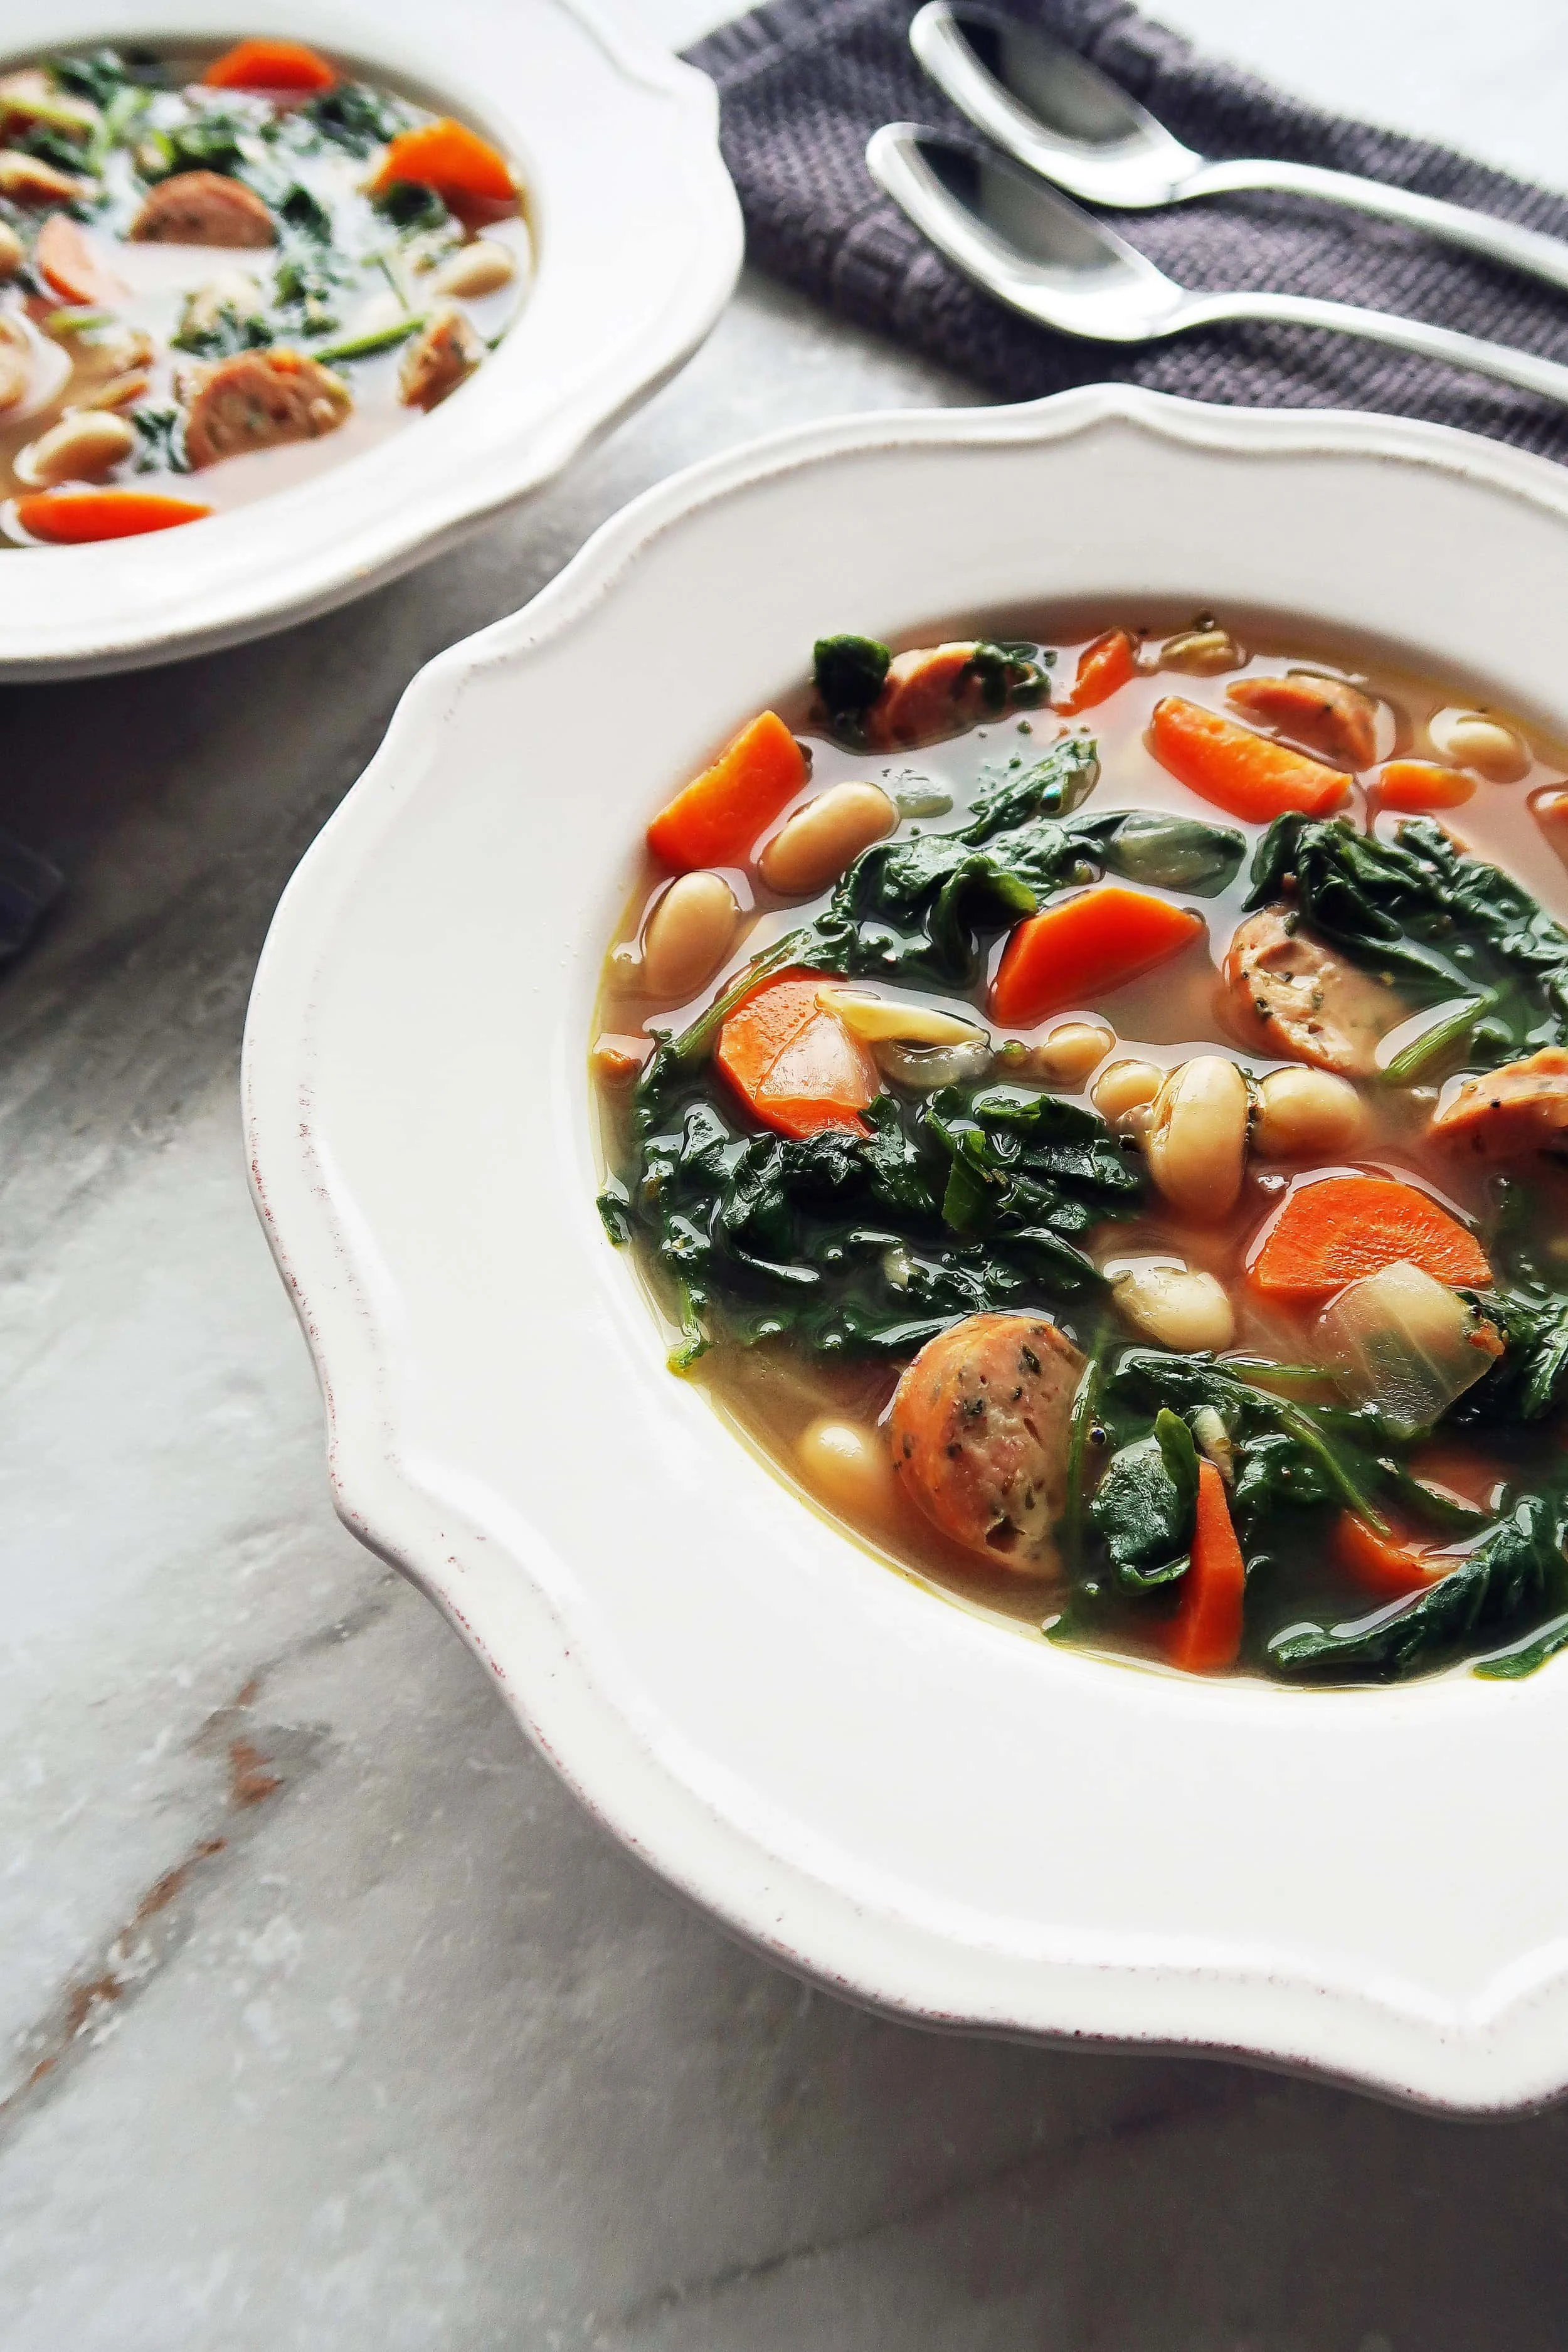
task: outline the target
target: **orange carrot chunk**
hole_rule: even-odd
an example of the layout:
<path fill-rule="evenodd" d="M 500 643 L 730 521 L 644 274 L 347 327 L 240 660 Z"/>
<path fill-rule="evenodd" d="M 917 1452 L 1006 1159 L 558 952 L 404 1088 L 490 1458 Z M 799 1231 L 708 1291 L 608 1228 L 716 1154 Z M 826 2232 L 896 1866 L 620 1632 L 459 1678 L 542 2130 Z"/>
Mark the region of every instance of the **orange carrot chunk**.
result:
<path fill-rule="evenodd" d="M 1099 885 L 1027 919 L 1016 926 L 1008 940 L 989 994 L 992 1017 L 1009 1025 L 1029 1026 L 1061 1008 L 1092 1006 L 1101 993 L 1120 986 L 1188 946 L 1205 930 L 1201 917 L 1163 898 L 1118 885 Z"/>
<path fill-rule="evenodd" d="M 1086 647 L 1079 656 L 1074 683 L 1067 697 L 1054 705 L 1063 715 L 1073 715 L 1102 703 L 1137 675 L 1134 644 L 1127 630 L 1117 628 L 1108 631 Z"/>
<path fill-rule="evenodd" d="M 772 711 L 763 711 L 731 740 L 716 761 L 680 792 L 649 824 L 647 837 L 653 853 L 679 871 L 745 862 L 759 835 L 805 782 L 808 771 L 805 752 L 783 721 Z"/>
<path fill-rule="evenodd" d="M 1333 1543 L 1336 1560 L 1368 1592 L 1384 1600 L 1397 1599 L 1438 1580 L 1454 1564 L 1452 1559 L 1424 1547 L 1379 1535 L 1352 1512 L 1342 1513 L 1334 1528 Z"/>
<path fill-rule="evenodd" d="M 1476 789 L 1475 779 L 1461 771 L 1422 760 L 1396 760 L 1387 762 L 1372 780 L 1371 789 L 1375 804 L 1380 809 L 1408 814 L 1419 814 L 1458 806 L 1469 800 Z"/>
<path fill-rule="evenodd" d="M 1246 1574 L 1244 1559 L 1230 1519 L 1223 1478 L 1213 1462 L 1200 1463 L 1194 1542 L 1170 1641 L 1170 1662 L 1191 1673 L 1213 1673 L 1235 1664 L 1241 1643 Z"/>
<path fill-rule="evenodd" d="M 109 269 L 78 224 L 61 210 L 46 216 L 34 249 L 34 268 L 54 291 L 68 303 L 112 307 L 125 300 L 129 290 L 123 282 Z"/>
<path fill-rule="evenodd" d="M 1151 747 L 1161 764 L 1195 794 L 1245 822 L 1265 824 L 1289 811 L 1322 816 L 1339 806 L 1348 792 L 1348 775 L 1183 698 L 1167 696 L 1155 706 L 1151 732 Z"/>
<path fill-rule="evenodd" d="M 858 1114 L 883 1090 L 880 1076 L 868 1050 L 836 1016 L 820 1009 L 817 1000 L 824 978 L 795 969 L 764 982 L 731 1013 L 720 1032 L 715 1059 L 744 1103 L 763 1123 L 787 1136 L 804 1138 L 832 1129 L 864 1138 L 871 1131 Z"/>
<path fill-rule="evenodd" d="M 336 86 L 339 77 L 334 68 L 314 49 L 293 40 L 265 37 L 243 38 L 213 62 L 202 76 L 203 84 L 212 88 L 306 92 L 324 91 Z"/>
<path fill-rule="evenodd" d="M 166 495 L 130 490 L 39 492 L 17 498 L 14 511 L 22 529 L 34 538 L 58 544 L 75 544 L 133 536 L 165 530 L 209 517 L 214 510 L 207 505 Z"/>
<path fill-rule="evenodd" d="M 379 194 L 398 182 L 411 182 L 431 187 L 458 214 L 476 205 L 489 212 L 499 206 L 508 210 L 515 206 L 517 192 L 512 172 L 499 150 L 461 123 L 447 117 L 397 134 L 389 143 L 381 163 L 366 185 L 369 194 Z"/>
<path fill-rule="evenodd" d="M 1492 1272 L 1479 1242 L 1462 1224 L 1416 1187 L 1384 1177 L 1349 1176 L 1303 1185 L 1291 1194 L 1248 1271 L 1253 1287 L 1268 1298 L 1307 1304 L 1321 1300 L 1349 1284 L 1400 1262 L 1414 1265 L 1438 1280 L 1453 1286 L 1487 1286 Z"/>

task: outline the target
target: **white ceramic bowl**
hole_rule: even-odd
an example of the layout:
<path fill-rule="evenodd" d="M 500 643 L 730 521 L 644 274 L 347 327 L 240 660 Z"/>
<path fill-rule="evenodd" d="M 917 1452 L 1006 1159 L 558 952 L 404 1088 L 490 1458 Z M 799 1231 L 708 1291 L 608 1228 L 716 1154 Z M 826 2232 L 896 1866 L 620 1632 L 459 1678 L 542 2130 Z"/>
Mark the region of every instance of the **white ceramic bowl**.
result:
<path fill-rule="evenodd" d="M 647 815 L 727 730 L 799 676 L 823 628 L 904 629 L 1005 602 L 1086 597 L 1109 615 L 1156 600 L 1296 614 L 1415 650 L 1560 730 L 1568 728 L 1557 584 L 1568 562 L 1568 478 L 1549 464 L 1441 429 L 1356 415 L 1242 413 L 1095 388 L 1024 409 L 859 418 L 801 430 L 694 469 L 628 508 L 529 608 L 437 658 L 410 687 L 381 752 L 311 849 L 281 903 L 258 972 L 247 1041 L 246 1104 L 256 1198 L 321 1370 L 336 1500 L 346 1523 L 431 1595 L 489 1666 L 525 1727 L 589 1805 L 645 1859 L 761 1948 L 855 1997 L 944 2025 L 1245 2053 L 1463 2109 L 1531 2103 L 1568 2084 L 1568 1880 L 1555 1856 L 1568 1800 L 1568 1667 L 1513 1685 L 1460 1677 L 1382 1692 L 1307 1692 L 1159 1676 L 1027 1643 L 902 1580 L 799 1503 L 663 1365 L 660 1335 L 596 1217 L 585 1060 L 601 956 Z"/>
<path fill-rule="evenodd" d="M 714 323 L 732 289 L 742 252 L 739 205 L 719 157 L 713 86 L 636 32 L 634 7 L 605 0 L 465 0 L 439 8 L 414 0 L 311 0 L 298 8 L 271 0 L 9 0 L 1 37 L 7 60 L 104 41 L 222 44 L 240 31 L 302 36 L 374 79 L 380 74 L 468 117 L 521 162 L 539 246 L 537 277 L 523 311 L 485 366 L 450 402 L 378 447 L 238 511 L 172 532 L 89 548 L 25 550 L 0 553 L 0 679 L 100 672 L 168 659 L 261 634 L 345 602 L 441 551 L 485 519 L 549 481 L 595 436 L 626 415 L 690 355 Z"/>

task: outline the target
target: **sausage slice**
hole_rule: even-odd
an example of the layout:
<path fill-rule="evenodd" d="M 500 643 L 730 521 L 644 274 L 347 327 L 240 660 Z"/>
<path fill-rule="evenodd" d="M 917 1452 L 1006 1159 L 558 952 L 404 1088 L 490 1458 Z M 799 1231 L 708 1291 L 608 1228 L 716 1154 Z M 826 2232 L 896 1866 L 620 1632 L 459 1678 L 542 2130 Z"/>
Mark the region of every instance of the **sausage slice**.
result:
<path fill-rule="evenodd" d="M 456 309 L 444 309 L 432 317 L 423 331 L 407 344 L 399 370 L 398 389 L 401 403 L 428 412 L 440 404 L 477 369 L 484 356 L 484 344 L 466 317 Z"/>
<path fill-rule="evenodd" d="M 263 248 L 277 243 L 273 220 L 263 200 L 246 184 L 209 171 L 179 173 L 153 187 L 126 233 L 131 239 L 229 248 Z"/>
<path fill-rule="evenodd" d="M 927 1344 L 906 1370 L 894 1397 L 889 1423 L 894 1471 L 920 1507 L 942 1531 L 996 1568 L 1048 1575 L 1057 1564 L 1053 1531 L 1064 1507 L 1070 1416 L 1085 1360 L 1056 1326 L 1041 1315 L 997 1313 L 969 1317 Z"/>
<path fill-rule="evenodd" d="M 353 408 L 352 395 L 340 378 L 316 362 L 287 349 L 242 353 L 192 374 L 186 415 L 185 446 L 192 466 L 198 469 L 226 458 L 320 436 L 342 425 Z"/>
<path fill-rule="evenodd" d="M 1495 1070 L 1465 1080 L 1450 1102 L 1433 1116 L 1429 1131 L 1434 1140 L 1485 1160 L 1503 1160 L 1539 1150 L 1568 1150 L 1568 1050 L 1550 1046 Z"/>
<path fill-rule="evenodd" d="M 1264 1051 L 1306 1062 L 1352 1079 L 1376 1075 L 1376 1048 L 1381 1038 L 1407 1016 L 1407 1009 L 1393 991 L 1338 958 L 1281 907 L 1268 907 L 1247 919 L 1233 935 L 1224 967 L 1222 1004 L 1237 1034 Z"/>
<path fill-rule="evenodd" d="M 880 694 L 866 718 L 866 740 L 874 749 L 912 748 L 950 733 L 978 713 L 984 700 L 979 677 L 968 668 L 975 651 L 974 641 L 953 641 L 932 647 L 914 648 L 894 657 Z"/>
<path fill-rule="evenodd" d="M 1355 771 L 1373 765 L 1377 753 L 1377 706 L 1371 697 L 1348 682 L 1308 674 L 1247 677 L 1227 687 L 1227 699 L 1247 716 L 1274 729 L 1315 755 Z"/>

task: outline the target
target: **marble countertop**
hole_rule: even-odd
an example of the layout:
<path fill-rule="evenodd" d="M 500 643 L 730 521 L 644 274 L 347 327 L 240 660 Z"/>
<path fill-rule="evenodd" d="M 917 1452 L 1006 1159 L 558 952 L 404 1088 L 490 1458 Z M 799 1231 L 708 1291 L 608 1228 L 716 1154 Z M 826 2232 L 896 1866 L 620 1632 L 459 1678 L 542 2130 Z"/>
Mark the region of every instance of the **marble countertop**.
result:
<path fill-rule="evenodd" d="M 975 396 L 752 278 L 703 353 L 636 419 L 548 495 L 429 569 L 311 626 L 167 672 L 5 693 L 5 823 L 58 858 L 71 883 L 57 921 L 0 992 L 0 2344 L 6 2352 L 555 2352 L 555 2347 L 1114 2352 L 1560 2352 L 1563 2335 L 1568 2116 L 1463 2127 L 1227 2064 L 1042 2052 L 922 2032 L 854 2011 L 734 1947 L 597 1831 L 521 1738 L 480 1671 L 422 1600 L 353 1543 L 330 1513 L 314 1378 L 244 1191 L 235 1078 L 246 995 L 270 912 L 295 860 L 374 749 L 403 683 L 429 655 L 531 595 L 624 499 L 682 462 L 773 425 L 846 407 Z M 1171 19 L 1310 90 L 1568 185 L 1561 133 L 1568 20 L 1553 0 L 1498 0 L 1481 47 L 1463 0 L 1176 0 Z M 636 0 L 677 41 L 726 13 L 710 0 Z"/>

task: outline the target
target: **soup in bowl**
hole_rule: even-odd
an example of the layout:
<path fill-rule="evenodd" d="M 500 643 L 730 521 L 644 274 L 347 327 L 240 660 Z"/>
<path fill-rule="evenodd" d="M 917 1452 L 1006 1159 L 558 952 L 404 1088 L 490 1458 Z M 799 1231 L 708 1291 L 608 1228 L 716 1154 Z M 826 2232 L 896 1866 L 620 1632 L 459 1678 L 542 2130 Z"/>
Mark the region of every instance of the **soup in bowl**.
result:
<path fill-rule="evenodd" d="M 76 545 L 184 526 L 320 474 L 433 411 L 481 367 L 516 315 L 530 275 L 531 250 L 521 178 L 512 161 L 471 126 L 344 71 L 322 53 L 294 40 L 250 38 L 201 54 L 101 47 L 50 55 L 0 75 L 0 546 Z"/>
<path fill-rule="evenodd" d="M 1374 1683 L 1458 1667 L 1517 1677 L 1568 1644 L 1563 1423 L 1568 1370 L 1568 759 L 1511 716 L 1346 644 L 1247 641 L 1219 614 L 1157 634 L 1102 613 L 1092 631 L 1024 614 L 900 650 L 856 635 L 818 641 L 809 686 L 752 719 L 648 825 L 645 868 L 606 963 L 593 1061 L 607 1171 L 600 1211 L 671 1326 L 671 1369 L 695 1381 L 785 1478 L 904 1570 L 1040 1638 L 1195 1674 L 1245 1673 L 1300 1685 Z"/>

